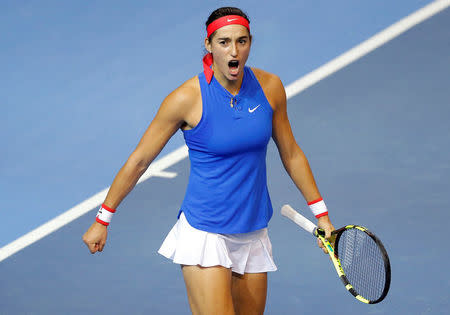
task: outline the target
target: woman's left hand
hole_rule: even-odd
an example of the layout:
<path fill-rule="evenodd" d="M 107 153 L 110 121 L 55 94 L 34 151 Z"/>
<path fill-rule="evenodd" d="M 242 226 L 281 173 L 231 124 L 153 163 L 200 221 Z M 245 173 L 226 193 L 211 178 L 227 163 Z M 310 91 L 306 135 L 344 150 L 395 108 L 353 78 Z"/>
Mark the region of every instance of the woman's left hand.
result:
<path fill-rule="evenodd" d="M 326 215 L 319 218 L 318 217 L 318 222 L 317 226 L 325 231 L 325 238 L 327 238 L 330 242 L 333 247 L 334 247 L 334 243 L 335 237 L 331 237 L 331 232 L 335 230 L 335 229 L 330 220 L 328 215 Z M 318 239 L 318 246 L 322 249 L 325 254 L 329 253 L 320 239 Z"/>

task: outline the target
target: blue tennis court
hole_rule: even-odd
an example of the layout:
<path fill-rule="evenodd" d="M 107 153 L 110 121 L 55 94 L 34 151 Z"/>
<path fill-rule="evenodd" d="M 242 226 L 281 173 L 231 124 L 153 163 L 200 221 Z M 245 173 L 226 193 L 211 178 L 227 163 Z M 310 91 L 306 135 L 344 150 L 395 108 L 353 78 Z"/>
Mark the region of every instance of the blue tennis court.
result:
<path fill-rule="evenodd" d="M 82 39 L 69 41 L 52 56 L 48 43 L 38 39 L 8 48 L 2 53 L 16 63 L 5 66 L 8 76 L 0 75 L 8 89 L 3 90 L 6 117 L 1 121 L 7 137 L 0 163 L 1 186 L 0 233 L 0 314 L 190 314 L 181 269 L 156 252 L 175 220 L 187 186 L 189 164 L 180 131 L 170 142 L 147 180 L 137 185 L 120 206 L 109 229 L 108 242 L 102 254 L 90 255 L 81 238 L 95 217 L 97 199 L 92 196 L 107 187 L 149 123 L 159 103 L 168 92 L 201 70 L 203 20 L 215 5 L 199 10 L 194 7 L 176 6 L 169 11 L 168 4 L 141 7 L 135 3 L 128 7 L 93 5 L 89 14 L 80 6 L 39 8 L 31 4 L 20 6 L 9 2 L 4 10 L 25 21 L 15 30 L 24 32 L 35 24 L 48 38 L 62 43 L 60 31 L 47 29 L 56 24 Z M 450 1 L 400 1 L 398 7 L 364 7 L 357 20 L 349 12 L 354 1 L 343 5 L 348 15 L 330 21 L 337 8 L 314 8 L 304 4 L 302 15 L 306 21 L 298 21 L 289 10 L 262 5 L 253 15 L 255 42 L 249 64 L 278 74 L 289 89 L 288 112 L 295 137 L 307 155 L 322 195 L 326 198 L 332 221 L 336 228 L 346 224 L 361 224 L 374 231 L 383 241 L 391 259 L 392 281 L 389 295 L 381 304 L 367 305 L 357 302 L 343 287 L 327 257 L 318 249 L 313 238 L 279 214 L 280 206 L 289 203 L 311 217 L 304 200 L 284 170 L 274 143 L 270 144 L 267 157 L 269 190 L 275 212 L 269 227 L 278 272 L 270 273 L 266 314 L 312 314 L 318 311 L 330 314 L 409 314 L 445 314 L 450 306 L 450 273 L 446 265 L 450 257 L 443 245 L 447 237 L 445 221 L 449 220 L 450 154 L 450 32 Z M 344 65 L 337 57 L 411 14 L 429 5 L 441 5 L 436 11 L 386 42 Z M 283 50 L 275 49 L 273 43 L 282 47 L 287 26 L 298 29 L 321 17 L 320 12 L 327 18 L 326 26 L 308 28 L 309 35 L 298 33 L 299 40 L 311 49 L 307 54 L 298 42 Z M 94 37 L 79 21 L 91 26 L 98 17 L 114 26 L 97 25 L 105 46 L 120 41 L 124 44 L 101 50 L 84 50 L 73 43 L 82 43 L 91 48 Z M 180 24 L 169 27 L 160 34 L 150 34 L 154 47 L 144 46 L 143 27 L 157 27 L 165 19 L 186 17 Z M 307 83 L 294 84 L 298 78 L 311 78 L 307 74 L 334 59 L 340 68 Z M 55 74 L 54 92 L 47 77 L 32 72 L 20 88 L 10 86 L 29 71 L 45 71 L 41 62 L 48 62 L 48 71 Z M 78 211 L 74 217 L 47 226 L 39 237 L 30 232 L 71 208 Z M 45 21 L 46 14 L 63 12 L 72 12 L 65 25 L 63 17 Z M 12 55 L 25 50 L 37 60 L 24 59 L 22 66 Z M 79 63 L 78 70 L 54 69 L 67 61 Z M 247 10 L 251 19 L 257 2 L 248 1 L 248 6 L 230 2 Z M 350 27 L 351 22 L 365 24 L 358 30 Z M 368 19 L 374 11 L 381 16 L 376 21 Z M 182 63 L 176 55 L 181 53 L 188 62 Z M 28 88 L 32 101 L 25 106 Z M 177 45 L 193 46 L 182 52 Z M 151 22 L 144 22 L 148 16 L 155 17 Z M 113 24 L 122 17 L 124 24 Z M 37 51 L 26 50 L 35 45 Z"/>

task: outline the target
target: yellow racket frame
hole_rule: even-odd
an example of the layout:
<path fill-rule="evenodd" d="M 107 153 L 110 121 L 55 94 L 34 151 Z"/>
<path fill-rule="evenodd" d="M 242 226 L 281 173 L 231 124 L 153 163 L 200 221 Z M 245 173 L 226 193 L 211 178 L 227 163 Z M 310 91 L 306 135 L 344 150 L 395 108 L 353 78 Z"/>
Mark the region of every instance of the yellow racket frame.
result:
<path fill-rule="evenodd" d="M 371 304 L 371 300 L 366 299 L 357 293 L 349 282 L 344 272 L 339 259 L 336 257 L 334 249 L 329 240 L 325 238 L 325 230 L 318 228 L 314 230 L 314 234 L 323 244 L 327 250 L 328 253 L 338 274 L 339 277 L 344 284 L 346 289 L 358 300 L 362 302 L 367 304 Z M 353 225 L 349 225 L 344 228 L 349 229 L 356 228 L 364 232 L 368 230 L 363 227 Z M 332 233 L 331 239 L 335 239 L 336 235 Z"/>

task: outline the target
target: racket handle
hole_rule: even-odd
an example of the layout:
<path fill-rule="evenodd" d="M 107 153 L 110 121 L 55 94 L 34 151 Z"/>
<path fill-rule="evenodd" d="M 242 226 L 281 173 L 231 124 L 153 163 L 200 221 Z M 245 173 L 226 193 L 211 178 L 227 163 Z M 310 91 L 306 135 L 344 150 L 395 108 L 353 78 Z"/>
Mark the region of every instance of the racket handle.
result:
<path fill-rule="evenodd" d="M 295 210 L 289 205 L 283 205 L 281 209 L 281 214 L 286 217 L 290 219 L 305 230 L 314 235 L 315 235 L 315 231 L 317 227 L 315 224 L 303 216 Z"/>

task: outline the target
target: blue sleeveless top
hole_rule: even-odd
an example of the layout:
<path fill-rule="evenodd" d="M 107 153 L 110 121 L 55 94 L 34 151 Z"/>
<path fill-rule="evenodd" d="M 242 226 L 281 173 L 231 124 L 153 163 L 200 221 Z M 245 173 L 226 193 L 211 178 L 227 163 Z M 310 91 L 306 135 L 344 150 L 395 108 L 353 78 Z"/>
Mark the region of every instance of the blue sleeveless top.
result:
<path fill-rule="evenodd" d="M 266 227 L 272 215 L 273 210 L 267 188 L 266 167 L 266 157 L 267 145 L 272 133 L 272 117 L 273 111 L 258 81 L 250 68 L 245 66 L 242 85 L 237 96 L 230 94 L 214 77 L 209 85 L 206 81 L 204 73 L 199 74 L 202 99 L 202 117 L 197 126 L 183 132 L 188 149 L 191 168 L 187 191 L 179 213 L 184 212 L 189 224 L 198 229 L 210 232 L 228 234 L 249 232 Z"/>

